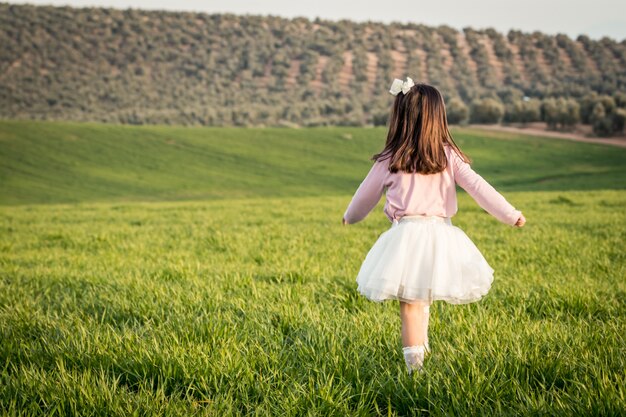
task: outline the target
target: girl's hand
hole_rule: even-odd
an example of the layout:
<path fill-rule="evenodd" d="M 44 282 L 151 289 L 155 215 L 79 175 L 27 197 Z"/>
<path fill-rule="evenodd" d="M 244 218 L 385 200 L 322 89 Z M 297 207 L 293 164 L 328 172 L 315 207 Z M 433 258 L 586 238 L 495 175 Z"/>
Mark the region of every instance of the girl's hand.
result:
<path fill-rule="evenodd" d="M 522 215 L 520 215 L 520 217 L 517 221 L 514 226 L 517 227 L 523 227 L 526 222 L 526 220 L 524 216 Z"/>
<path fill-rule="evenodd" d="M 343 225 L 347 225 L 348 224 L 346 220 L 344 219 L 346 218 L 342 218 L 342 223 Z"/>

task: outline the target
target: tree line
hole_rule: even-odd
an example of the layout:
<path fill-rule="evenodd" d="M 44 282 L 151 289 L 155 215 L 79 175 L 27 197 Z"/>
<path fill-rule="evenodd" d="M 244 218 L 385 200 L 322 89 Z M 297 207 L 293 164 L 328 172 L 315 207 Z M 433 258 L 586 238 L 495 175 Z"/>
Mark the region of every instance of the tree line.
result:
<path fill-rule="evenodd" d="M 255 126 L 384 125 L 392 98 L 386 93 L 393 78 L 408 77 L 437 86 L 445 96 L 451 123 L 546 122 L 553 128 L 567 128 L 577 123 L 590 123 L 599 136 L 623 131 L 626 87 L 626 42 L 605 38 L 595 41 L 581 34 L 576 40 L 561 34 L 554 36 L 513 30 L 504 35 L 492 29 L 476 30 L 468 27 L 460 31 L 444 25 L 436 27 L 411 24 L 293 19 L 265 16 L 61 7 L 0 4 L 0 118 L 85 120 L 116 123 Z"/>

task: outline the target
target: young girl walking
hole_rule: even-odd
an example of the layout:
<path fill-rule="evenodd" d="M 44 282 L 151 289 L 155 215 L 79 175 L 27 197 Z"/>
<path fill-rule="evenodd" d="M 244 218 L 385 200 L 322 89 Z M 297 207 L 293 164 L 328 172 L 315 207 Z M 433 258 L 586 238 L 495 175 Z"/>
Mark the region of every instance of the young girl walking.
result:
<path fill-rule="evenodd" d="M 451 217 L 457 212 L 456 183 L 460 186 L 484 209 L 500 221 L 511 226 L 522 227 L 525 222 L 525 217 L 488 183 L 469 166 L 470 160 L 455 143 L 449 131 L 443 97 L 437 89 L 427 84 L 415 84 L 408 76 L 406 81 L 395 79 L 389 92 L 396 96 L 390 115 L 388 135 L 384 149 L 372 157 L 374 164 L 354 195 L 343 217 L 343 224 L 352 224 L 363 220 L 376 205 L 386 189 L 384 212 L 393 225 L 383 232 L 365 257 L 357 277 L 358 291 L 370 300 L 380 302 L 391 299 L 399 300 L 403 351 L 408 372 L 422 369 L 425 355 L 430 351 L 428 339 L 429 306 L 435 300 L 443 300 L 453 304 L 469 303 L 481 299 L 489 290 L 493 280 L 493 270 L 475 245 L 462 230 L 452 224 Z"/>

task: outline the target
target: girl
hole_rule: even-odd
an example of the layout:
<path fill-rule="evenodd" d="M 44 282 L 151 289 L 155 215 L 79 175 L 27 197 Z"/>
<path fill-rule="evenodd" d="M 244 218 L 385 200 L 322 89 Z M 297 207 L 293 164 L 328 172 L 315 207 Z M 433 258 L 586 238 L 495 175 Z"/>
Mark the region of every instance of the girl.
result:
<path fill-rule="evenodd" d="M 511 226 L 522 227 L 525 222 L 524 216 L 469 166 L 470 160 L 455 144 L 448 128 L 444 101 L 439 91 L 428 84 L 415 84 L 408 76 L 406 82 L 395 79 L 389 92 L 396 96 L 391 112 L 387 140 L 383 150 L 372 157 L 374 164 L 354 195 L 343 217 L 343 224 L 353 224 L 365 218 L 378 202 L 385 189 L 387 194 L 384 212 L 392 223 L 391 228 L 381 234 L 365 258 L 357 277 L 358 291 L 372 301 L 399 300 L 404 359 L 409 372 L 422 369 L 425 354 L 429 352 L 428 337 L 429 306 L 435 299 L 457 304 L 479 301 L 489 290 L 493 279 L 493 270 L 473 243 L 462 230 L 451 224 L 451 218 L 457 211 L 456 184 L 462 187 L 484 209 L 500 221 Z"/>

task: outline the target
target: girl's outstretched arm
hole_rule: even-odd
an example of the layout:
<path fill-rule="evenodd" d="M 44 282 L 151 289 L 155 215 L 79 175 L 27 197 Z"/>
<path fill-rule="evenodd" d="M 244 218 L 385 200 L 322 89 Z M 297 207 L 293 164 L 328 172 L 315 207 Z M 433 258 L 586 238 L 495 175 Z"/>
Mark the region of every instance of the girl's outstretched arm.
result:
<path fill-rule="evenodd" d="M 500 221 L 509 225 L 516 226 L 522 215 L 521 211 L 517 210 L 499 193 L 485 180 L 470 167 L 469 163 L 464 161 L 452 150 L 452 157 L 455 182 L 459 185 L 484 209 Z"/>
<path fill-rule="evenodd" d="M 344 214 L 343 219 L 343 224 L 352 224 L 357 222 L 363 220 L 376 205 L 379 201 L 384 191 L 384 180 L 388 171 L 386 160 L 382 162 L 377 161 L 373 165 L 369 172 L 358 188 Z"/>

